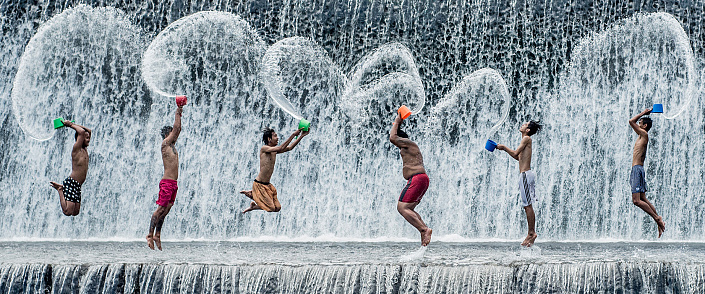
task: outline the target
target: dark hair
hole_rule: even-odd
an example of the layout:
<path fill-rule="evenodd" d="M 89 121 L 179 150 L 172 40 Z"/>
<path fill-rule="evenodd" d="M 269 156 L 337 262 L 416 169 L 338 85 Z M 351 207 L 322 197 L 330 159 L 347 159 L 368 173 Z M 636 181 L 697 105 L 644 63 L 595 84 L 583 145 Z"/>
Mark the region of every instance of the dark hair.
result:
<path fill-rule="evenodd" d="M 262 129 L 263 135 L 263 140 L 264 144 L 268 144 L 270 140 L 275 132 L 274 130 L 268 127 L 264 127 L 266 128 Z"/>
<path fill-rule="evenodd" d="M 170 134 L 173 129 L 173 127 L 171 126 L 164 126 L 161 130 L 161 135 L 164 140 L 169 134 Z"/>
<path fill-rule="evenodd" d="M 641 120 L 646 126 L 645 130 L 648 132 L 652 126 L 652 119 L 651 121 L 650 117 L 642 117 Z"/>
<path fill-rule="evenodd" d="M 408 134 L 401 129 L 401 128 L 403 125 L 404 121 L 402 120 L 399 124 L 399 126 L 397 130 L 397 136 L 398 136 L 402 138 L 407 138 L 408 140 Z"/>
<path fill-rule="evenodd" d="M 533 120 L 529 122 L 527 128 L 528 130 L 527 135 L 531 136 L 537 133 L 541 130 L 543 126 L 540 123 L 540 121 L 533 121 Z"/>
<path fill-rule="evenodd" d="M 397 135 L 402 138 L 408 138 L 408 134 L 407 134 L 402 130 L 400 129 L 397 131 Z"/>

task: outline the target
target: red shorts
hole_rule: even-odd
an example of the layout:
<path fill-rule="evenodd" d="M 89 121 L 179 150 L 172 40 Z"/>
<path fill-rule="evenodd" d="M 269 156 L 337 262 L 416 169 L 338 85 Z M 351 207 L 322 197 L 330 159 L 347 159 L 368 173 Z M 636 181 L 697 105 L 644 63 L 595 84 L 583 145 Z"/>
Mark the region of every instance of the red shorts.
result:
<path fill-rule="evenodd" d="M 429 177 L 424 173 L 420 173 L 412 176 L 408 181 L 399 198 L 400 202 L 410 203 L 419 202 L 427 190 L 430 182 Z"/>
<path fill-rule="evenodd" d="M 178 188 L 177 181 L 169 179 L 162 179 L 159 184 L 160 189 L 159 194 L 159 198 L 155 203 L 163 207 L 167 207 L 168 205 L 174 203 Z"/>

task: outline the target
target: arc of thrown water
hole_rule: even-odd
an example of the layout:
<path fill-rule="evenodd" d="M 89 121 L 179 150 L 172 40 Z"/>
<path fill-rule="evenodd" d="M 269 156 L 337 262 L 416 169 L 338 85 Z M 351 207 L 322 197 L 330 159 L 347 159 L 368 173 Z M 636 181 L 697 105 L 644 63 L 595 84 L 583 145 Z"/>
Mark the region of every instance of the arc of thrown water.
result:
<path fill-rule="evenodd" d="M 688 73 L 688 84 L 685 93 L 685 101 L 678 111 L 673 115 L 669 116 L 664 113 L 664 118 L 669 119 L 673 119 L 682 114 L 691 101 L 693 96 L 695 95 L 696 87 L 695 76 L 696 78 L 695 69 L 694 54 L 688 37 L 683 28 L 673 15 L 661 12 L 649 16 L 660 20 L 664 20 L 667 24 L 665 27 L 669 29 L 674 36 L 676 47 L 682 51 L 681 56 L 685 61 L 686 69 Z"/>
<path fill-rule="evenodd" d="M 183 17 L 170 24 L 153 39 L 143 55 L 141 68 L 142 72 L 142 78 L 152 91 L 166 97 L 174 97 L 196 87 L 191 85 L 192 74 L 196 71 L 195 64 L 202 64 L 206 75 L 220 76 L 224 78 L 249 74 L 249 66 L 239 67 L 233 64 L 240 60 L 257 67 L 265 48 L 264 44 L 256 31 L 252 29 L 248 22 L 244 20 L 239 16 L 228 12 L 212 11 L 201 11 L 196 13 Z M 220 63 L 230 63 L 226 66 Z"/>
<path fill-rule="evenodd" d="M 345 84 L 344 97 L 352 98 L 382 90 L 386 86 L 393 84 L 403 85 L 414 90 L 420 101 L 411 112 L 418 113 L 423 109 L 425 102 L 425 91 L 412 54 L 409 49 L 399 43 L 390 43 L 380 47 L 357 63 L 349 78 L 341 73 L 339 74 Z M 291 37 L 279 41 L 268 48 L 262 60 L 262 66 L 261 77 L 264 85 L 273 101 L 283 110 L 296 119 L 302 119 L 303 115 L 291 103 L 283 93 L 284 83 L 281 77 L 282 71 L 279 62 L 289 54 L 293 54 L 296 47 L 312 50 L 314 55 L 318 58 L 330 59 L 323 49 L 310 39 L 302 37 Z M 361 84 L 364 76 L 375 68 L 383 65 L 386 60 L 399 59 L 401 65 L 406 69 L 401 71 L 394 71 L 365 84 Z M 340 72 L 340 68 L 328 59 L 325 63 L 331 64 L 336 72 Z"/>
<path fill-rule="evenodd" d="M 460 84 L 455 86 L 451 92 L 446 95 L 446 97 L 452 97 L 456 95 L 466 87 L 462 86 L 469 83 L 474 83 L 481 79 L 491 79 L 498 85 L 498 89 L 501 95 L 504 99 L 504 106 L 503 104 L 499 120 L 494 124 L 486 134 L 483 141 L 485 141 L 495 134 L 500 127 L 506 120 L 508 118 L 511 99 L 506 82 L 500 73 L 494 69 L 490 68 L 483 68 L 464 77 Z"/>
<path fill-rule="evenodd" d="M 92 114 L 84 109 L 73 107 L 89 99 L 95 98 L 95 94 L 85 94 L 96 90 L 96 83 L 104 83 L 103 75 L 118 75 L 113 71 L 109 71 L 110 67 L 132 67 L 133 56 L 141 50 L 139 30 L 133 25 L 121 10 L 110 7 L 95 8 L 81 3 L 75 7 L 67 9 L 56 15 L 40 26 L 37 31 L 30 39 L 20 59 L 14 79 L 11 95 L 12 103 L 12 112 L 24 134 L 37 141 L 46 141 L 52 138 L 57 131 L 51 127 L 52 120 L 58 116 L 71 115 L 82 117 L 84 123 L 91 123 Z M 114 64 L 109 67 L 104 67 L 101 58 L 105 58 L 106 54 L 121 55 L 111 59 Z M 76 78 L 77 75 L 98 76 L 97 81 L 86 82 Z M 97 54 L 83 55 L 90 46 L 103 48 Z M 75 71 L 79 66 L 83 69 L 83 74 Z M 69 109 L 62 109 L 63 104 Z"/>
<path fill-rule="evenodd" d="M 593 46 L 604 44 L 609 41 L 608 37 L 611 32 L 620 31 L 625 31 L 634 32 L 627 25 L 640 25 L 642 32 L 648 33 L 650 30 L 657 33 L 666 30 L 673 38 L 678 56 L 684 60 L 687 74 L 687 85 L 685 89 L 684 100 L 681 104 L 679 109 L 672 111 L 665 112 L 661 115 L 666 119 L 674 119 L 681 115 L 690 103 L 692 99 L 696 94 L 696 73 L 694 56 L 689 39 L 683 28 L 673 15 L 663 12 L 644 15 L 638 15 L 628 20 L 623 24 L 613 27 L 605 32 L 595 33 L 589 37 L 582 39 L 579 44 L 575 47 L 573 57 L 580 62 L 596 62 L 592 60 L 579 60 L 585 56 L 589 56 Z M 569 70 L 569 74 L 572 74 L 573 70 L 583 70 L 581 69 L 575 69 L 575 61 L 572 61 L 570 66 L 574 69 Z"/>
<path fill-rule="evenodd" d="M 164 75 L 163 70 L 173 69 L 175 65 L 159 55 L 162 51 L 157 49 L 158 43 L 154 41 L 164 38 L 168 38 L 168 36 L 179 29 L 183 25 L 185 25 L 192 21 L 195 17 L 199 17 L 207 14 L 210 12 L 199 12 L 199 13 L 176 20 L 176 21 L 168 26 L 157 35 L 145 51 L 142 58 L 141 70 L 143 79 L 150 89 L 150 90 L 163 96 L 172 98 L 176 96 L 176 94 L 163 91 L 156 83 L 156 80 L 160 77 Z M 182 70 L 187 70 L 187 66 L 183 64 L 179 64 L 178 67 Z"/>
<path fill-rule="evenodd" d="M 425 90 L 421 79 L 418 73 L 418 69 L 412 54 L 408 48 L 400 43 L 393 42 L 382 46 L 378 48 L 372 53 L 364 57 L 356 66 L 350 75 L 350 77 L 346 84 L 345 97 L 351 97 L 356 96 L 356 92 L 365 92 L 376 91 L 391 79 L 396 79 L 402 77 L 410 80 L 414 90 L 419 98 L 419 102 L 414 109 L 411 109 L 412 113 L 417 114 L 424 108 L 425 102 Z M 407 68 L 406 72 L 393 72 L 364 85 L 360 85 L 365 74 L 373 68 L 382 65 L 385 60 L 393 59 L 397 58 L 401 59 Z"/>
<path fill-rule="evenodd" d="M 288 47 L 301 46 L 306 46 L 315 50 L 319 48 L 313 42 L 306 38 L 302 37 L 291 37 L 279 41 L 268 48 L 262 60 L 262 80 L 265 88 L 274 102 L 283 110 L 299 121 L 303 119 L 303 115 L 295 108 L 283 93 L 283 81 L 281 77 L 281 68 L 279 65 L 280 60 L 285 57 L 284 49 Z"/>

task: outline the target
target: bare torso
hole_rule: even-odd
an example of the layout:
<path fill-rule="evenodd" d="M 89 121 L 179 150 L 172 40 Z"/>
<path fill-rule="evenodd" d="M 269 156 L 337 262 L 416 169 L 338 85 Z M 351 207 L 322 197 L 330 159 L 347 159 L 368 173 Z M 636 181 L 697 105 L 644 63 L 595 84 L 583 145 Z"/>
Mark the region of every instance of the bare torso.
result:
<path fill-rule="evenodd" d="M 270 182 L 273 172 L 276 159 L 277 152 L 265 152 L 261 149 L 259 153 L 260 157 L 260 171 L 256 179 L 262 182 Z"/>
<path fill-rule="evenodd" d="M 639 135 L 635 143 L 633 151 L 633 155 L 632 166 L 638 165 L 642 165 L 643 166 L 644 164 L 648 142 L 648 135 L 645 136 Z"/>
<path fill-rule="evenodd" d="M 86 148 L 84 147 L 72 152 L 72 171 L 70 177 L 81 184 L 83 184 L 86 178 L 88 168 L 89 156 Z"/>
<path fill-rule="evenodd" d="M 410 140 L 405 139 L 403 140 L 407 141 L 406 147 L 400 148 L 400 154 L 402 158 L 403 164 L 403 174 L 404 178 L 408 180 L 412 176 L 416 174 L 422 173 L 426 173 L 423 162 L 423 158 L 419 148 L 417 144 Z"/>
<path fill-rule="evenodd" d="M 532 145 L 532 140 L 528 140 L 526 147 L 523 149 L 521 153 L 519 153 L 518 157 L 520 172 L 521 173 L 525 172 L 531 169 Z"/>
<path fill-rule="evenodd" d="M 178 180 L 178 173 L 179 157 L 176 149 L 175 148 L 174 144 L 167 144 L 165 140 L 162 143 L 161 150 L 164 168 L 164 174 L 163 179 Z"/>

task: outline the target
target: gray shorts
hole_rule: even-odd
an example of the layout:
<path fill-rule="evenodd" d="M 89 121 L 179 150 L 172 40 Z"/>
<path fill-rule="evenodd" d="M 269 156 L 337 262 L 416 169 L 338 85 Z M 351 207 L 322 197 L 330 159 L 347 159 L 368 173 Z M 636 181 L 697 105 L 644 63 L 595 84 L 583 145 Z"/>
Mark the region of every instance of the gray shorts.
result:
<path fill-rule="evenodd" d="M 633 165 L 630 176 L 631 193 L 643 193 L 648 191 L 645 179 L 645 173 L 644 169 L 642 165 Z"/>
<path fill-rule="evenodd" d="M 535 186 L 535 182 L 536 174 L 531 169 L 520 174 L 519 181 L 519 187 L 522 204 L 523 208 L 530 205 L 533 204 L 536 200 Z"/>

